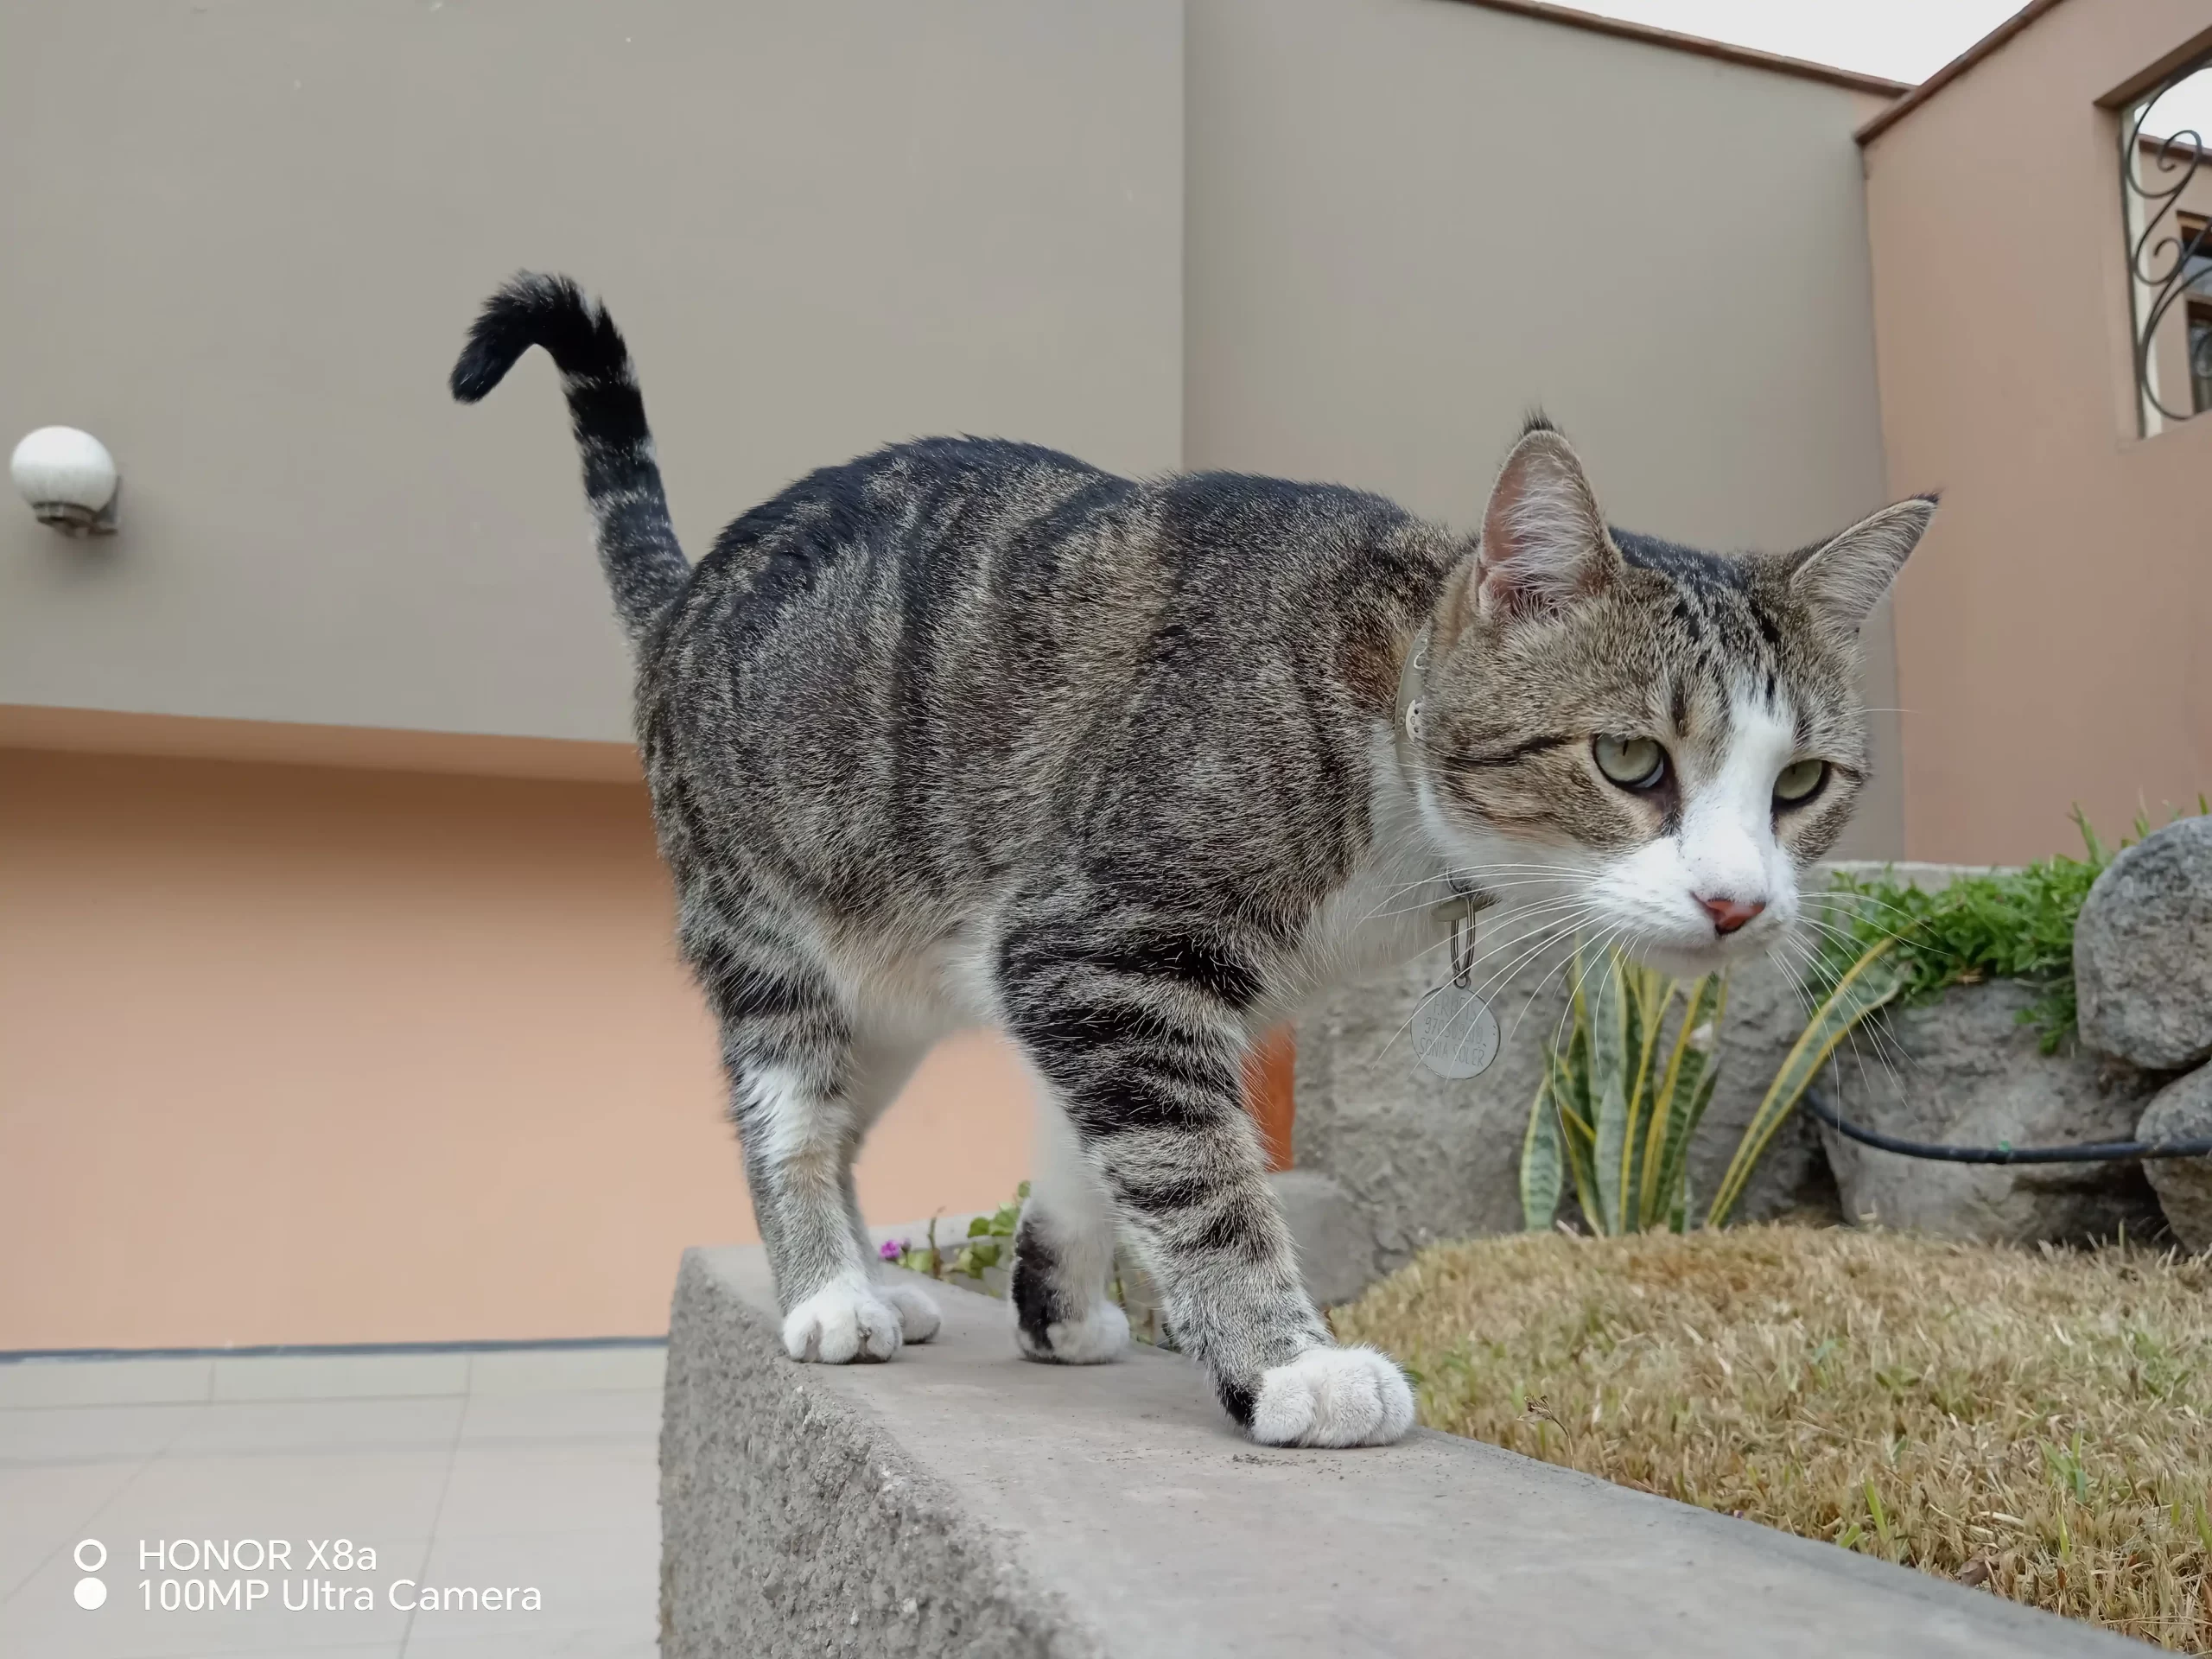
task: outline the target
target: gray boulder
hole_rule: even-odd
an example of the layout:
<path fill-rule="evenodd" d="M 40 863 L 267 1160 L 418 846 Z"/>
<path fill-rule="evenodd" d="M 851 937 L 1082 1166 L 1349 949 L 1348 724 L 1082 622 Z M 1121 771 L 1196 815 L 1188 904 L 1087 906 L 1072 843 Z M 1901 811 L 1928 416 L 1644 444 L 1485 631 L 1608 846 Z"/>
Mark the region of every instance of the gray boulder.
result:
<path fill-rule="evenodd" d="M 1318 1171 L 1293 1168 L 1268 1177 L 1294 1241 L 1306 1290 L 1318 1305 L 1326 1307 L 1355 1300 L 1379 1275 L 1374 1227 L 1363 1210 L 1337 1180 Z"/>
<path fill-rule="evenodd" d="M 2173 823 L 2120 854 L 2095 881 L 2077 920 L 2074 953 L 2082 1037 L 2092 1046 L 2145 1069 L 2170 1071 L 2196 1065 L 2212 1056 L 2212 817 L 2198 817 Z"/>
<path fill-rule="evenodd" d="M 2044 1056 L 2034 1028 L 2017 1022 L 2037 993 L 2017 981 L 1955 987 L 1927 1007 L 1891 1009 L 1854 1035 L 1822 1078 L 1827 1095 L 1844 1118 L 1872 1129 L 1915 1141 L 1961 1145 L 2043 1145 L 2132 1139 L 2144 1103 L 2163 1079 L 2075 1043 L 2059 1055 Z M 2024 1243 L 2152 1235 L 2160 1229 L 2156 1202 L 2139 1162 L 2003 1166 L 1965 1165 L 1916 1159 L 1867 1147 L 1822 1129 L 1847 1218 L 1959 1237 Z"/>
<path fill-rule="evenodd" d="M 1560 1030 L 1567 1001 L 1567 949 L 1552 950 L 1487 989 L 1504 1037 L 1497 1059 L 1481 1077 L 1459 1082 L 1435 1077 L 1418 1063 L 1406 1027 L 1421 996 L 1434 982 L 1433 957 L 1332 995 L 1297 1026 L 1295 1164 L 1333 1176 L 1371 1219 L 1382 1269 L 1393 1269 L 1430 1243 L 1522 1229 L 1517 1166 L 1524 1128 L 1539 1081 L 1544 1046 Z M 1720 1081 L 1691 1153 L 1693 1198 L 1701 1210 L 1806 1016 L 1787 970 L 1760 961 L 1735 972 L 1719 1039 Z M 1782 1126 L 1735 1214 L 1747 1220 L 1808 1209 L 1834 1217 L 1834 1195 L 1815 1135 L 1802 1117 Z"/>
<path fill-rule="evenodd" d="M 2146 1160 L 2143 1166 L 2177 1242 L 2191 1254 L 2212 1250 L 2212 1157 Z M 2139 1123 L 2136 1138 L 2147 1141 L 2212 1139 L 2212 1066 L 2206 1065 L 2169 1084 L 2154 1096 Z"/>

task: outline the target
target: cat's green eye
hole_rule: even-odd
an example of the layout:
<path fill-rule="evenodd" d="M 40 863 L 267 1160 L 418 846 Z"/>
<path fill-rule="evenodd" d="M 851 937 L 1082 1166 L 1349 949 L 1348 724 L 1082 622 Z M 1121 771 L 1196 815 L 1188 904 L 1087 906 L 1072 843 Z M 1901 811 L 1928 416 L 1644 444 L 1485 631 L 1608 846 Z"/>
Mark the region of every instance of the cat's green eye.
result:
<path fill-rule="evenodd" d="M 1778 775 L 1774 789 L 1775 800 L 1784 804 L 1797 804 L 1810 799 L 1826 782 L 1828 772 L 1827 763 L 1821 759 L 1800 760 L 1786 767 Z"/>
<path fill-rule="evenodd" d="M 1657 784 L 1665 774 L 1666 752 L 1656 741 L 1647 737 L 1625 738 L 1602 734 L 1593 741 L 1593 753 L 1598 766 L 1608 779 L 1627 789 L 1647 789 Z"/>

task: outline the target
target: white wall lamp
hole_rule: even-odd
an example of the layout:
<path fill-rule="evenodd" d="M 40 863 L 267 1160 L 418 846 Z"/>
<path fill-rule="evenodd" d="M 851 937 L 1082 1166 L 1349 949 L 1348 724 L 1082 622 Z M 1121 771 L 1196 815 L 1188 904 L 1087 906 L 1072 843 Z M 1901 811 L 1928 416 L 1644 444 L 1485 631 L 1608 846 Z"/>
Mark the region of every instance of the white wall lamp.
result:
<path fill-rule="evenodd" d="M 41 523 L 72 537 L 111 533 L 117 529 L 119 477 L 116 463 L 105 446 L 90 434 L 66 426 L 48 426 L 29 433 L 15 447 L 10 463 L 11 478 Z"/>

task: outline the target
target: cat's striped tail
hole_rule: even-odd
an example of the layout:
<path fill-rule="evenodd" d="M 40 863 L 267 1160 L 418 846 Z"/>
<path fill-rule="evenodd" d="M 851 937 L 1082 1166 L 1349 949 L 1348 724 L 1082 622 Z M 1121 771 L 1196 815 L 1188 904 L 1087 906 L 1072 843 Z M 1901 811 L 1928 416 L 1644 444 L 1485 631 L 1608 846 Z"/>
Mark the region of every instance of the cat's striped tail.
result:
<path fill-rule="evenodd" d="M 600 557 L 624 626 L 633 645 L 640 646 L 689 577 L 690 567 L 675 537 L 639 389 L 626 344 L 603 308 L 566 276 L 523 271 L 486 301 L 451 372 L 449 385 L 456 400 L 474 404 L 489 393 L 530 346 L 543 346 L 559 368 L 582 459 L 585 492 L 596 521 Z"/>

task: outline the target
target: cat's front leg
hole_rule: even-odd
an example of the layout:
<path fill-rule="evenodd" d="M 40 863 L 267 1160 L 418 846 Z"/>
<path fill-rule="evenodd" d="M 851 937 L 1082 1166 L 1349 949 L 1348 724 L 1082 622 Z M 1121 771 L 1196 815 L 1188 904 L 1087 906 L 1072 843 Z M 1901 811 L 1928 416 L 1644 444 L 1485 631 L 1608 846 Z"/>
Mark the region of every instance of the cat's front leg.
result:
<path fill-rule="evenodd" d="M 1257 988 L 1257 969 L 1234 957 L 1232 944 L 1123 918 L 1109 923 L 1039 922 L 1010 931 L 1001 951 L 1001 995 L 1011 1032 L 1065 1108 L 1084 1160 L 1096 1173 L 1158 1283 L 1178 1345 L 1205 1365 L 1225 1409 L 1257 1440 L 1267 1444 L 1344 1446 L 1389 1444 L 1411 1427 L 1414 1402 L 1403 1374 L 1380 1352 L 1336 1346 L 1303 1287 L 1290 1235 L 1266 1179 L 1257 1131 L 1243 1103 L 1240 988 Z"/>

